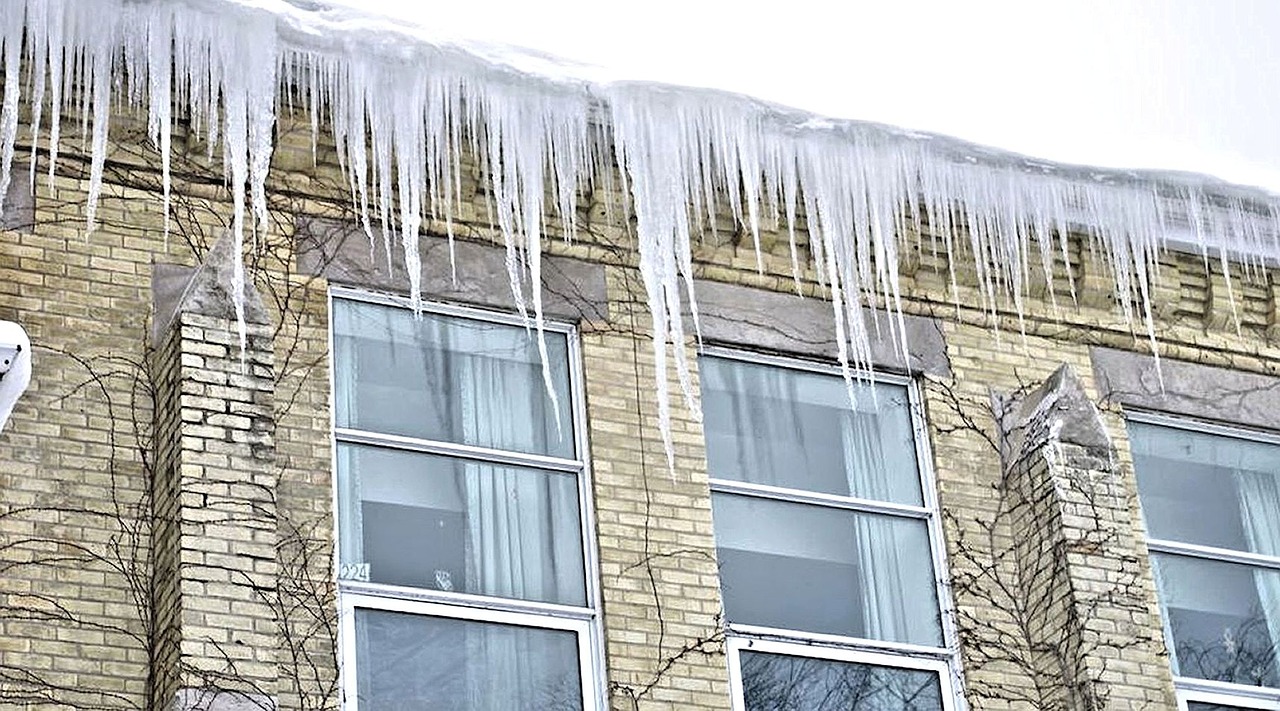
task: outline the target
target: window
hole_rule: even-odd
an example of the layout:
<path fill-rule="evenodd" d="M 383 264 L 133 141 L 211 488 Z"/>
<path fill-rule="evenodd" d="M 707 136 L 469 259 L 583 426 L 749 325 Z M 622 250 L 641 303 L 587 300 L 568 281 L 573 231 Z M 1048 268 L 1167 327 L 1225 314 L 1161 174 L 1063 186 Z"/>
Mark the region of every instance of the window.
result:
<path fill-rule="evenodd" d="M 855 383 L 853 409 L 844 379 L 828 370 L 789 362 L 716 351 L 701 360 L 702 401 L 722 594 L 731 637 L 728 646 L 736 708 L 742 711 L 906 710 L 951 709 L 954 702 L 952 660 L 941 609 L 939 532 L 936 502 L 925 471 L 912 391 L 906 381 L 880 377 L 875 384 Z"/>
<path fill-rule="evenodd" d="M 440 309 L 417 315 L 397 301 L 340 291 L 332 300 L 339 579 L 346 707 L 377 711 L 419 708 L 564 710 L 598 708 L 600 643 L 588 540 L 588 516 L 575 351 L 569 328 L 552 328 L 546 337 L 549 371 L 556 398 L 548 393 L 535 339 L 517 321 L 456 309 Z"/>
<path fill-rule="evenodd" d="M 1280 496 L 1280 438 L 1148 415 L 1135 415 L 1128 424 L 1139 491 L 1173 670 L 1184 708 L 1193 711 L 1220 709 L 1280 709 Z"/>

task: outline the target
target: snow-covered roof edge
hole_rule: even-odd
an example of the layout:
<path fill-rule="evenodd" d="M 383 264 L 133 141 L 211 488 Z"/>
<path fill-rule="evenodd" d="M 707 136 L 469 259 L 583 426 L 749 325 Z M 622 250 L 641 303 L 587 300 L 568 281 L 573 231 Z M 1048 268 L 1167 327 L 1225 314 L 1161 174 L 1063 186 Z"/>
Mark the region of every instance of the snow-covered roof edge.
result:
<path fill-rule="evenodd" d="M 763 222 L 777 220 L 792 234 L 804 213 L 815 271 L 830 289 L 844 365 L 869 365 L 869 335 L 861 305 L 877 301 L 899 314 L 898 254 L 903 239 L 926 220 L 946 247 L 963 238 L 975 260 L 985 307 L 1009 299 L 1020 312 L 1033 254 L 1048 275 L 1070 229 L 1088 232 L 1113 271 L 1118 301 L 1126 309 L 1137 292 L 1143 311 L 1124 315 L 1154 334 L 1148 290 L 1158 252 L 1171 242 L 1195 245 L 1217 258 L 1274 263 L 1280 256 L 1280 196 L 1195 175 L 1095 169 L 1048 163 L 943 137 L 848 121 L 832 122 L 737 95 L 640 83 L 603 83 L 545 57 L 478 45 L 461 45 L 400 33 L 364 18 L 272 0 L 0 0 L 0 49 L 5 77 L 0 119 L 0 196 L 10 181 L 21 104 L 31 106 L 31 133 L 49 154 L 48 170 L 55 170 L 62 108 L 82 99 L 67 88 L 84 88 L 92 138 L 87 220 L 92 230 L 112 109 L 122 103 L 144 113 L 161 161 L 167 203 L 172 108 L 176 103 L 213 146 L 220 145 L 233 203 L 233 232 L 238 250 L 246 229 L 268 226 L 265 194 L 275 120 L 287 102 L 301 102 L 318 130 L 328 125 L 367 228 L 399 235 L 413 296 L 419 296 L 417 234 L 427 215 L 449 219 L 458 197 L 457 155 L 472 150 L 488 165 L 497 226 L 512 254 L 511 289 L 523 311 L 526 300 L 541 334 L 541 230 L 546 213 L 556 214 L 573 231 L 578 187 L 619 166 L 635 216 L 641 270 L 652 316 L 662 437 L 670 444 L 666 380 L 669 356 L 692 409 L 696 410 L 683 349 L 665 345 L 684 341 L 683 303 L 696 304 L 690 250 L 699 215 L 713 216 L 717 201 L 727 199 L 736 220 L 757 237 Z M 533 291 L 522 295 L 520 265 L 528 265 Z M 244 268 L 237 261 L 232 288 L 243 292 Z M 31 90 L 23 97 L 24 65 Z"/>

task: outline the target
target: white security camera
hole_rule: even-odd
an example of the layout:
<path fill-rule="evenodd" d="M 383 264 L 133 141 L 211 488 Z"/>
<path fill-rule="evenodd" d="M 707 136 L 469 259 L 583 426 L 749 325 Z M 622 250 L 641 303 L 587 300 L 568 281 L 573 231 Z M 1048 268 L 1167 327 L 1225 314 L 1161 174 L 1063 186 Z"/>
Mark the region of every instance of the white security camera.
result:
<path fill-rule="evenodd" d="M 0 342 L 0 381 L 2 381 L 9 371 L 13 368 L 19 357 L 24 351 L 24 345 L 20 343 L 6 343 Z"/>
<path fill-rule="evenodd" d="M 32 351 L 29 339 L 24 329 L 18 324 L 7 321 L 0 321 L 0 431 L 2 431 L 18 399 L 27 388 L 31 377 Z"/>

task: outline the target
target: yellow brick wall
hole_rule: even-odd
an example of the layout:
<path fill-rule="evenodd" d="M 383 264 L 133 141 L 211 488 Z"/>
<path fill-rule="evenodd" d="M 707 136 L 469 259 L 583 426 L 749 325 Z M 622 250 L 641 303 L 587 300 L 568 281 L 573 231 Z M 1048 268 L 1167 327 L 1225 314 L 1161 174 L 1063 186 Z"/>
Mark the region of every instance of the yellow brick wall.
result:
<path fill-rule="evenodd" d="M 85 160 L 69 149 L 53 186 L 37 183 L 35 228 L 0 233 L 0 318 L 18 321 L 31 333 L 37 363 L 33 382 L 0 441 L 0 705 L 137 707 L 145 706 L 153 625 L 149 615 L 150 479 L 155 463 L 152 401 L 155 384 L 149 341 L 152 264 L 195 264 L 224 230 L 230 213 L 220 178 L 178 139 L 178 194 L 167 239 L 157 171 L 137 125 L 122 121 L 116 135 L 95 234 L 84 234 Z M 676 472 L 669 472 L 656 425 L 652 358 L 632 236 L 623 222 L 606 223 L 604 201 L 613 200 L 612 215 L 624 215 L 616 197 L 597 193 L 583 211 L 588 221 L 574 244 L 548 239 L 546 252 L 606 265 L 608 313 L 580 324 L 611 704 L 616 709 L 728 709 L 728 686 L 701 425 L 674 399 Z M 290 239 L 297 214 L 352 219 L 344 184 L 323 149 L 314 168 L 308 126 L 281 126 L 273 180 L 271 231 L 249 237 L 250 264 L 275 324 L 276 438 L 281 579 L 290 602 L 277 692 L 283 709 L 336 706 L 335 619 L 326 281 L 297 272 Z M 922 385 L 949 555 L 958 575 L 966 564 L 959 540 L 977 535 L 973 521 L 993 516 L 992 486 L 1001 472 L 989 407 L 991 391 L 1011 392 L 1043 380 L 1062 362 L 1073 366 L 1096 400 L 1089 346 L 1148 349 L 1142 325 L 1126 324 L 1112 302 L 1109 277 L 1096 262 L 1073 262 L 1078 306 L 1060 282 L 1052 302 L 1041 287 L 1020 319 L 1006 303 L 993 314 L 982 309 L 972 273 L 960 268 L 958 294 L 927 242 L 904 262 L 904 311 L 941 322 L 953 379 L 925 378 Z M 1237 316 L 1230 316 L 1222 276 L 1206 274 L 1199 258 L 1171 254 L 1164 261 L 1157 314 L 1162 357 L 1280 375 L 1276 334 L 1280 297 L 1273 274 L 1251 283 L 1233 282 Z M 1172 708 L 1172 692 L 1136 505 L 1126 509 L 1149 611 L 1115 623 L 1155 632 L 1156 643 L 1135 647 L 1107 666 L 1114 708 Z M 795 291 L 785 237 L 767 231 L 761 271 L 749 239 L 726 230 L 706 237 L 694 253 L 699 278 L 785 292 Z M 961 639 L 969 702 L 979 709 L 1028 709 L 1036 681 L 1009 664 L 977 662 L 992 638 Z M 474 172 L 464 186 L 473 197 L 457 217 L 459 238 L 493 244 L 481 184 Z M 1102 402 L 1106 423 L 1119 451 L 1125 496 L 1135 499 L 1123 422 L 1115 405 Z M 958 588 L 955 605 L 1000 624 L 1001 610 Z M 822 290 L 807 270 L 800 290 L 820 299 Z M 1013 530 L 1001 527 L 995 545 L 1012 546 Z M 438 219 L 425 229 L 444 232 Z"/>
<path fill-rule="evenodd" d="M 720 602 L 701 424 L 677 401 L 671 420 L 676 451 L 675 472 L 669 470 L 660 436 L 653 392 L 655 373 L 641 288 L 635 270 L 612 267 L 608 273 L 611 318 L 607 324 L 593 324 L 583 333 L 583 358 L 607 651 L 613 709 L 666 708 L 728 709 L 728 692 L 720 618 Z M 680 386 L 672 379 L 673 393 Z"/>

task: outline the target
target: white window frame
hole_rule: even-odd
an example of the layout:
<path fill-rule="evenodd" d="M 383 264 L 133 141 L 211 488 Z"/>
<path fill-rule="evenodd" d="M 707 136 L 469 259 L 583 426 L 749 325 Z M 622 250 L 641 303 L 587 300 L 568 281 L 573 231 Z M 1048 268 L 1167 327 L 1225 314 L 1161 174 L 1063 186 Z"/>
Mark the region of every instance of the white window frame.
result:
<path fill-rule="evenodd" d="M 814 644 L 744 636 L 729 636 L 726 641 L 726 652 L 729 664 L 732 707 L 734 711 L 745 711 L 744 691 L 740 657 L 742 651 L 747 651 L 864 664 L 882 667 L 918 671 L 931 671 L 938 675 L 942 702 L 944 711 L 956 711 L 956 695 L 951 685 L 952 666 L 949 661 L 928 656 L 916 657 L 845 647 Z"/>
<path fill-rule="evenodd" d="M 814 505 L 860 513 L 885 514 L 926 522 L 944 646 L 936 647 L 732 623 L 726 622 L 733 709 L 739 711 L 745 710 L 739 655 L 741 649 L 873 664 L 887 667 L 937 671 L 945 711 L 963 711 L 968 707 L 961 692 L 963 686 L 954 611 L 947 570 L 940 511 L 922 402 L 917 382 L 906 376 L 875 372 L 870 381 L 903 387 L 907 394 L 922 502 L 919 506 L 806 491 L 709 477 L 711 492 L 756 497 L 776 501 Z M 721 346 L 703 346 L 700 356 L 841 377 L 839 366 L 781 356 L 767 355 Z"/>
<path fill-rule="evenodd" d="M 1266 711 L 1280 711 L 1280 698 L 1268 698 L 1260 696 L 1243 696 L 1237 693 L 1225 692 L 1219 692 L 1180 686 L 1178 693 L 1178 711 L 1189 711 L 1189 704 L 1193 702 L 1216 704 L 1245 709 L 1258 709 Z"/>
<path fill-rule="evenodd" d="M 1244 708 L 1280 711 L 1280 688 L 1222 682 L 1174 675 L 1174 681 L 1178 696 L 1178 709 L 1187 711 L 1189 702 L 1215 703 Z M 1126 421 L 1280 446 L 1280 435 L 1262 431 L 1230 426 L 1145 410 L 1126 409 L 1124 413 Z M 1271 569 L 1280 572 L 1280 556 L 1271 556 L 1156 538 L 1148 536 L 1146 541 L 1149 552 Z M 1166 646 L 1171 647 L 1175 642 L 1171 639 L 1165 639 Z M 1162 616 L 1164 612 L 1164 600 L 1159 600 Z M 1164 636 L 1170 635 L 1166 624 Z"/>
<path fill-rule="evenodd" d="M 601 596 L 596 544 L 581 351 L 576 326 L 549 320 L 544 323 L 545 332 L 564 335 L 567 344 L 569 393 L 556 393 L 561 398 L 569 398 L 575 458 L 569 459 L 338 427 L 336 419 L 336 377 L 331 377 L 330 414 L 334 525 L 334 569 L 336 577 L 340 567 L 338 539 L 339 533 L 340 492 L 337 483 L 338 445 L 343 444 L 373 445 L 391 449 L 576 474 L 577 479 L 580 535 L 584 565 L 585 605 L 576 606 L 366 582 L 336 578 L 339 619 L 339 681 L 345 710 L 358 711 L 355 611 L 359 609 L 399 612 L 436 617 L 574 632 L 578 636 L 580 673 L 583 707 L 585 711 L 602 711 L 607 697 L 604 646 L 600 607 Z M 532 326 L 519 315 L 435 302 L 422 302 L 423 313 L 528 329 Z M 328 313 L 333 315 L 335 301 L 353 301 L 413 310 L 410 299 L 334 285 L 329 288 Z M 336 369 L 332 318 L 328 333 L 331 375 Z"/>

